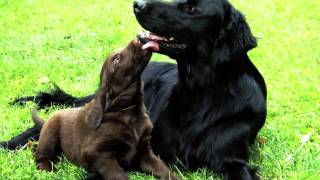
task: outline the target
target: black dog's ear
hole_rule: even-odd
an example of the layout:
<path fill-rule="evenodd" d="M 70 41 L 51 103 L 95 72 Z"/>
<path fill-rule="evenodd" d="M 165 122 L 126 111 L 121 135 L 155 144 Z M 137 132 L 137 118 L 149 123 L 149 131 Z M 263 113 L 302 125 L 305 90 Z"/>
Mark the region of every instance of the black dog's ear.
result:
<path fill-rule="evenodd" d="M 237 10 L 235 9 L 230 5 L 229 5 L 225 7 L 225 14 L 224 25 L 227 31 L 228 31 L 228 35 L 231 40 L 231 46 L 230 44 L 231 52 L 232 54 L 242 52 L 246 52 L 251 49 L 257 46 L 256 38 L 253 35 L 249 26 L 246 21 L 244 16 Z"/>
<path fill-rule="evenodd" d="M 256 39 L 251 32 L 250 28 L 246 21 L 244 20 L 243 20 L 239 22 L 237 30 L 237 37 L 238 38 L 234 39 L 233 46 L 233 52 L 239 52 L 243 51 L 246 52 L 253 48 L 255 48 L 257 45 Z"/>
<path fill-rule="evenodd" d="M 105 89 L 100 89 L 97 93 L 93 101 L 91 106 L 90 106 L 88 111 L 85 117 L 85 121 L 88 126 L 95 130 L 99 127 L 102 121 L 104 111 L 108 108 L 109 100 L 108 101 L 108 96 Z"/>

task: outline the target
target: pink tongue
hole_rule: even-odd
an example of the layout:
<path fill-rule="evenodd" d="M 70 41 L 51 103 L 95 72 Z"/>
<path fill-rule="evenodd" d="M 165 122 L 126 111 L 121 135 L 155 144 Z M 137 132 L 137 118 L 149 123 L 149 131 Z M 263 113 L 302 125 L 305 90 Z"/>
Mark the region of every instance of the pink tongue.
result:
<path fill-rule="evenodd" d="M 153 41 L 150 41 L 148 42 L 142 46 L 143 51 L 144 50 L 148 50 L 149 49 L 153 51 L 159 51 L 160 50 L 159 45 L 157 42 Z"/>

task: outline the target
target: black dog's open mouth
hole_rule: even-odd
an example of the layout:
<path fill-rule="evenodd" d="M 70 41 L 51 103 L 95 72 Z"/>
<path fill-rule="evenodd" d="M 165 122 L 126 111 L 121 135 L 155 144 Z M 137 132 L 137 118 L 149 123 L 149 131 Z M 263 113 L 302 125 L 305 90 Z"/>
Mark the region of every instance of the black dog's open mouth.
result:
<path fill-rule="evenodd" d="M 136 36 L 144 43 L 147 45 L 153 44 L 152 45 L 152 46 L 157 47 L 152 49 L 156 52 L 173 52 L 178 53 L 182 51 L 186 48 L 186 44 L 180 42 L 173 37 L 168 37 L 160 36 L 150 32 L 142 32 Z"/>

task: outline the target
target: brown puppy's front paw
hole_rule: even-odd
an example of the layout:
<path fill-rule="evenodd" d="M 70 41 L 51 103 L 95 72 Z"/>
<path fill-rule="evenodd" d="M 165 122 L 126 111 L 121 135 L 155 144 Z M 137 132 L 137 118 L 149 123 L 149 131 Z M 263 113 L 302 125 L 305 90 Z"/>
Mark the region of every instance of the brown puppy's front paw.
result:
<path fill-rule="evenodd" d="M 126 173 L 115 173 L 111 175 L 111 177 L 106 178 L 109 180 L 128 180 L 129 179 Z"/>
<path fill-rule="evenodd" d="M 50 161 L 45 161 L 37 163 L 37 165 L 36 165 L 38 170 L 42 170 L 50 172 L 53 171 L 52 165 Z"/>
<path fill-rule="evenodd" d="M 172 173 L 170 173 L 168 180 L 180 180 L 182 179 L 176 176 Z"/>
<path fill-rule="evenodd" d="M 176 176 L 172 173 L 171 172 L 165 176 L 160 176 L 160 178 L 158 179 L 165 180 L 180 180 L 182 179 Z"/>

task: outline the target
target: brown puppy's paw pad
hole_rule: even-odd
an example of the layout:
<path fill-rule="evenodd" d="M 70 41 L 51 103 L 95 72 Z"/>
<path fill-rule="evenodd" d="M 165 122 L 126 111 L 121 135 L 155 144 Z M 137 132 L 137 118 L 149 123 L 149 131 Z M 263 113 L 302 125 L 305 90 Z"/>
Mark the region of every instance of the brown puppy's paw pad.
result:
<path fill-rule="evenodd" d="M 47 161 L 45 162 L 36 163 L 38 164 L 36 165 L 38 170 L 42 170 L 52 172 L 50 171 L 54 171 L 53 170 L 51 163 L 52 162 Z"/>

